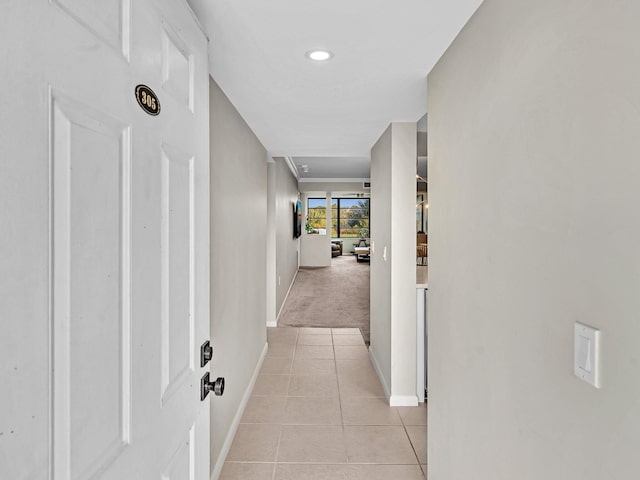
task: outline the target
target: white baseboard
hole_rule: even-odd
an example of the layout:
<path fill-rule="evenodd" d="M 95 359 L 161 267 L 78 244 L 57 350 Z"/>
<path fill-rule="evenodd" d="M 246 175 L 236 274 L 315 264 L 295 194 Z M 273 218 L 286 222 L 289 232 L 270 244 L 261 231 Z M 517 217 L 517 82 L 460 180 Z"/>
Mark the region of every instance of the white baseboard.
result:
<path fill-rule="evenodd" d="M 269 327 L 276 327 L 282 312 L 292 288 L 298 275 L 299 269 L 295 271 L 295 273 L 287 292 L 276 317 L 275 324 L 271 326 L 269 321 L 267 325 Z"/>
<path fill-rule="evenodd" d="M 409 407 L 418 406 L 419 404 L 417 395 L 408 395 L 404 396 L 400 395 L 392 395 L 389 399 L 389 405 L 393 407 L 402 407 L 404 406 Z"/>
<path fill-rule="evenodd" d="M 381 369 L 379 366 L 372 347 L 370 345 L 369 350 L 369 356 L 372 364 L 382 386 L 387 400 L 389 400 L 391 395 L 389 386 L 388 386 Z"/>
<path fill-rule="evenodd" d="M 378 363 L 371 345 L 369 348 L 369 357 L 378 377 L 390 406 L 394 407 L 401 406 L 418 406 L 418 399 L 417 395 L 391 395 L 390 389 Z"/>
<path fill-rule="evenodd" d="M 222 446 L 220 453 L 213 470 L 211 474 L 211 480 L 218 480 L 219 477 L 237 431 L 242 417 L 254 387 L 268 350 L 268 343 L 266 342 L 252 377 L 246 389 Z"/>

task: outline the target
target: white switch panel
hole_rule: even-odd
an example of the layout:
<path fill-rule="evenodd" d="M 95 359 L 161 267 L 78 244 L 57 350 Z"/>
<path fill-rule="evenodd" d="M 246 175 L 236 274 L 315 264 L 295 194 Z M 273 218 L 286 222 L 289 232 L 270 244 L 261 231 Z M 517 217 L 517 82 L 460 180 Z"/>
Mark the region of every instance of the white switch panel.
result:
<path fill-rule="evenodd" d="M 601 331 L 576 321 L 574 328 L 574 372 L 576 376 L 598 388 L 601 388 L 601 368 L 600 364 L 601 360 Z"/>

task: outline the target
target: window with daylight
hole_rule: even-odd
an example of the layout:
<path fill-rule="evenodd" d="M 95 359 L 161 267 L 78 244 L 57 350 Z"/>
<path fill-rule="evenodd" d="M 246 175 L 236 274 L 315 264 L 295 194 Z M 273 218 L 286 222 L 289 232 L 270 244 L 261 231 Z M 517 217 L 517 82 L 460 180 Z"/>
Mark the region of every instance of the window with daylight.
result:
<path fill-rule="evenodd" d="M 367 198 L 334 198 L 332 202 L 331 236 L 339 238 L 369 238 L 369 204 L 370 200 Z"/>
<path fill-rule="evenodd" d="M 331 234 L 333 238 L 369 238 L 369 216 L 370 198 L 332 198 L 332 204 Z M 327 226 L 326 203 L 326 198 L 308 198 L 308 222 L 309 224 L 308 233 L 316 233 L 325 234 Z"/>
<path fill-rule="evenodd" d="M 369 218 L 370 198 L 336 198 L 332 200 L 332 237 L 339 238 L 369 238 Z"/>
<path fill-rule="evenodd" d="M 326 198 L 309 198 L 307 206 L 307 233 L 326 234 L 327 223 L 326 220 Z"/>

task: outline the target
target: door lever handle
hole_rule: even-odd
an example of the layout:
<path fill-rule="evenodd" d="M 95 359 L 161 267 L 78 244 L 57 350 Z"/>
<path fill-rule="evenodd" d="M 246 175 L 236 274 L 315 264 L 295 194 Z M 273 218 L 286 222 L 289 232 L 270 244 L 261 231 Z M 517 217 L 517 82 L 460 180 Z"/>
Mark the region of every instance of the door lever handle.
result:
<path fill-rule="evenodd" d="M 224 392 L 225 386 L 225 379 L 222 377 L 218 377 L 214 382 L 210 382 L 210 376 L 209 372 L 204 374 L 201 380 L 201 402 L 208 396 L 209 392 L 213 391 L 216 396 L 222 396 Z"/>

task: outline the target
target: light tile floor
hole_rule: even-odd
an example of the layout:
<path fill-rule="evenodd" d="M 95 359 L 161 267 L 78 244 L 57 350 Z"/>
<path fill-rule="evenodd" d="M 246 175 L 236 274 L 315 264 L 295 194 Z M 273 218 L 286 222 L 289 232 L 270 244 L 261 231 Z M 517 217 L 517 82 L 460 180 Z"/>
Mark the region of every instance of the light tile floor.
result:
<path fill-rule="evenodd" d="M 268 353 L 221 474 L 220 480 L 424 480 L 426 470 L 426 439 L 427 405 L 416 407 L 389 407 L 358 329 L 302 328 L 268 328 Z"/>

